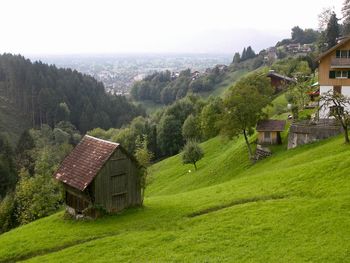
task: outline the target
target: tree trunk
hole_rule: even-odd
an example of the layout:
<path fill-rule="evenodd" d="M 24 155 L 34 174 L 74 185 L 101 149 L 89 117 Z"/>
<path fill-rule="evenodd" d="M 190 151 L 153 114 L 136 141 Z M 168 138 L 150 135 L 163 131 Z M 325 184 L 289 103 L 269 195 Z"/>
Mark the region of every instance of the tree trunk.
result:
<path fill-rule="evenodd" d="M 252 155 L 253 157 L 251 146 L 250 146 L 246 132 L 245 128 L 244 130 L 243 128 L 243 132 L 246 144 L 248 148 L 249 155 L 249 159 L 252 160 Z"/>
<path fill-rule="evenodd" d="M 143 206 L 144 198 L 145 191 L 145 187 L 142 187 L 141 190 L 141 206 Z"/>
<path fill-rule="evenodd" d="M 197 169 L 196 162 L 193 162 L 193 164 L 195 168 L 196 171 Z"/>
<path fill-rule="evenodd" d="M 345 124 L 345 126 L 343 126 L 344 132 L 345 143 L 348 144 L 350 143 L 348 132 L 348 128 Z"/>
<path fill-rule="evenodd" d="M 344 137 L 346 145 L 350 143 L 348 132 L 348 127 L 346 122 L 343 117 L 343 115 L 342 117 L 338 111 L 337 115 L 340 123 L 343 128 Z M 339 107 L 341 106 L 336 106 Z"/>

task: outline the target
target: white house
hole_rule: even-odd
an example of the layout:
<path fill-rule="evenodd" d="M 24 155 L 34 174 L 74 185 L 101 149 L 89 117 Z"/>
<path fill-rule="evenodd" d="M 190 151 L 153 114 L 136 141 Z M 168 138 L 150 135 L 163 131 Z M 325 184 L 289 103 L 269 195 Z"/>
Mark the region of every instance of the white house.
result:
<path fill-rule="evenodd" d="M 324 53 L 318 58 L 319 66 L 319 77 L 320 95 L 324 94 L 330 91 L 340 93 L 346 96 L 350 96 L 350 37 L 345 37 L 347 38 L 342 39 L 338 44 L 328 50 Z M 325 119 L 329 118 L 329 108 L 322 108 L 319 112 L 319 119 Z M 320 101 L 321 106 L 323 101 Z M 345 109 L 350 111 L 350 109 Z"/>

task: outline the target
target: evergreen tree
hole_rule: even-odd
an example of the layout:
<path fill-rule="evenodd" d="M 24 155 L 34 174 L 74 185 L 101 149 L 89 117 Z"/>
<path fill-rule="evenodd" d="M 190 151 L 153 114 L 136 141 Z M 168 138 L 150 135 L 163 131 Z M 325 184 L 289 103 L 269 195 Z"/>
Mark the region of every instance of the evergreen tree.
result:
<path fill-rule="evenodd" d="M 345 36 L 349 35 L 350 33 L 350 0 L 345 0 L 343 4 L 342 10 L 343 20 L 342 34 Z"/>
<path fill-rule="evenodd" d="M 17 175 L 15 167 L 14 156 L 12 149 L 7 139 L 1 136 L 0 137 L 0 198 L 6 195 L 6 193 L 14 189 L 15 185 L 17 181 Z"/>
<path fill-rule="evenodd" d="M 27 130 L 22 133 L 22 134 L 18 142 L 15 150 L 17 169 L 19 170 L 22 168 L 26 169 L 29 173 L 31 175 L 35 174 L 34 173 L 34 165 L 35 161 L 33 157 L 33 153 L 32 151 L 35 146 L 34 140 L 33 139 L 28 130 Z"/>
<path fill-rule="evenodd" d="M 340 31 L 340 27 L 338 23 L 338 18 L 337 18 L 335 13 L 333 12 L 328 22 L 326 30 L 326 39 L 327 47 L 328 49 L 332 47 L 337 44 L 337 39 L 339 36 Z"/>
<path fill-rule="evenodd" d="M 241 58 L 239 53 L 237 51 L 234 55 L 232 63 L 234 64 L 238 64 L 239 63 Z"/>
<path fill-rule="evenodd" d="M 244 48 L 242 52 L 241 59 L 241 61 L 243 61 L 247 59 L 246 52 L 246 48 Z"/>
<path fill-rule="evenodd" d="M 252 48 L 250 47 L 252 46 L 248 46 L 246 50 L 246 59 L 254 58 L 256 55 Z"/>

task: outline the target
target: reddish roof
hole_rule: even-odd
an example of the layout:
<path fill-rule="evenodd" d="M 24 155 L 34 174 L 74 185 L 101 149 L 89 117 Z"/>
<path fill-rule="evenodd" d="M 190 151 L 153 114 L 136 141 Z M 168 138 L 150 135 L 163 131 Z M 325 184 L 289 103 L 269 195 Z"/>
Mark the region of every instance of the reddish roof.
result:
<path fill-rule="evenodd" d="M 285 121 L 277 120 L 260 120 L 257 125 L 256 130 L 259 131 L 284 131 L 286 122 Z"/>
<path fill-rule="evenodd" d="M 78 145 L 74 148 L 70 154 L 64 159 L 59 168 L 53 176 L 58 180 L 72 187 L 82 191 L 88 186 L 99 172 L 105 163 L 110 157 L 117 148 L 118 148 L 119 144 L 100 139 L 87 135 L 85 135 Z"/>

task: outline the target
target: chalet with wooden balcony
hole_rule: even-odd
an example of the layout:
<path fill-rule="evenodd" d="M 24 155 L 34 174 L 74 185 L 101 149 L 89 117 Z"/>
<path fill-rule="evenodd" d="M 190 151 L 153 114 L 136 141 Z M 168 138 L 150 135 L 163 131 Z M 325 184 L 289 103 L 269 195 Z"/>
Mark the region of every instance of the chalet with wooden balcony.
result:
<path fill-rule="evenodd" d="M 350 97 L 350 37 L 345 37 L 347 38 L 342 39 L 339 43 L 324 53 L 318 58 L 319 66 L 319 79 L 320 93 L 321 95 L 330 91 L 333 92 L 337 92 Z M 325 119 L 329 117 L 329 109 L 322 109 L 319 113 L 320 119 Z"/>

